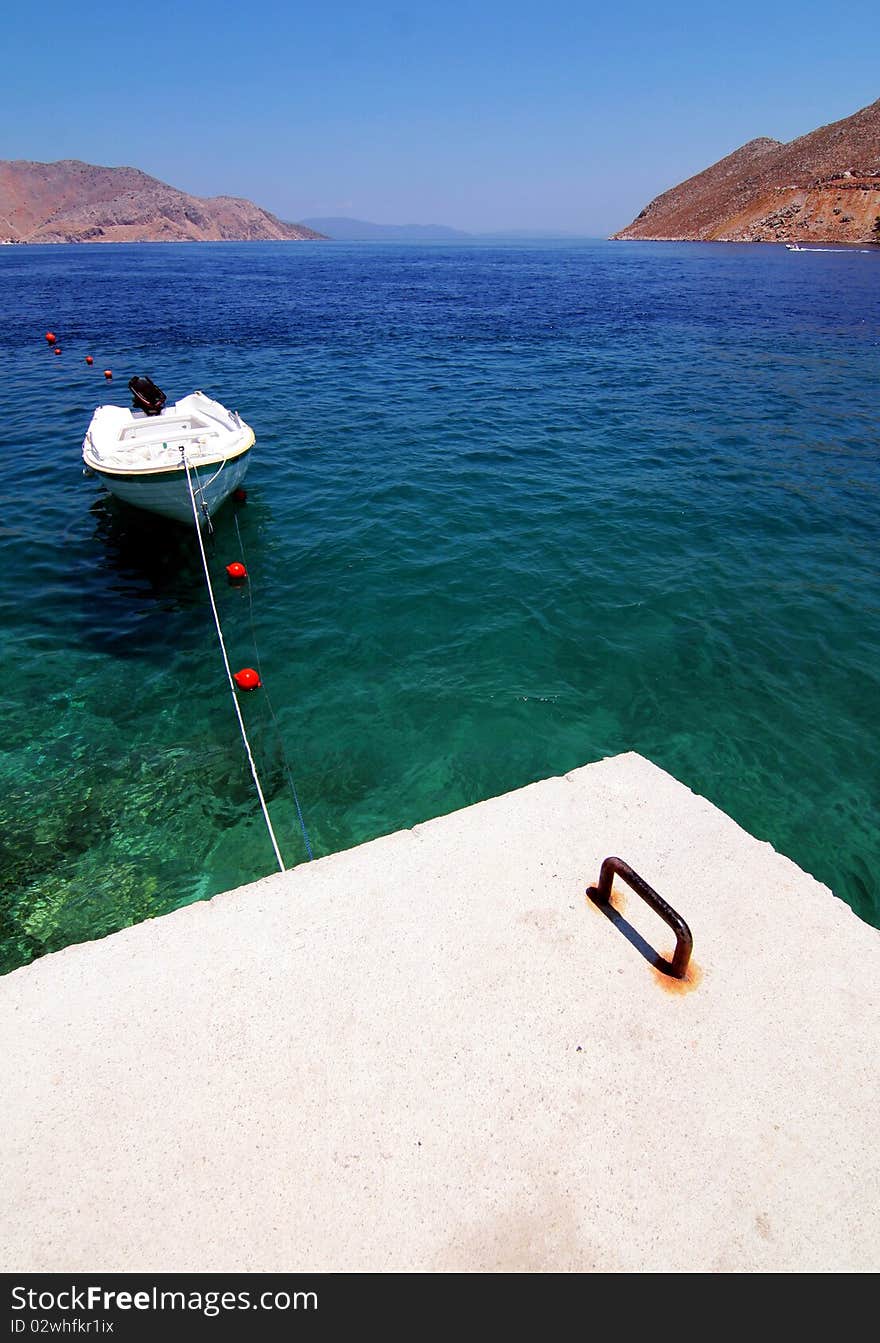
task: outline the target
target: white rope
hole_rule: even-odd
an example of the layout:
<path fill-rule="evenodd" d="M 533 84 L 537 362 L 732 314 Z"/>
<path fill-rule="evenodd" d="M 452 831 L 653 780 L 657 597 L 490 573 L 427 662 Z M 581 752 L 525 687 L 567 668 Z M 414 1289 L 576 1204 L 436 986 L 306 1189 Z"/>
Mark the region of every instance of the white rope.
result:
<path fill-rule="evenodd" d="M 217 471 L 203 484 L 198 476 L 196 467 L 196 476 L 199 483 L 199 491 L 204 497 L 204 493 L 219 476 L 227 463 L 227 459 L 223 459 Z"/>
<path fill-rule="evenodd" d="M 185 466 L 199 548 L 219 642 L 235 710 L 249 763 L 266 824 L 280 871 L 284 871 L 285 867 L 270 819 L 242 717 L 228 658 L 212 587 L 195 497 L 190 476 L 190 465 L 184 454 L 183 461 Z"/>
<path fill-rule="evenodd" d="M 218 477 L 226 464 L 226 459 L 224 459 L 215 473 L 204 484 L 199 476 L 197 467 L 193 465 L 192 470 L 195 475 L 197 484 L 197 492 L 201 501 L 201 507 L 210 532 L 213 533 L 213 527 L 205 492 Z M 185 451 L 181 445 L 181 457 L 189 472 L 189 465 L 186 460 Z M 192 495 L 192 487 L 190 482 L 190 489 Z"/>

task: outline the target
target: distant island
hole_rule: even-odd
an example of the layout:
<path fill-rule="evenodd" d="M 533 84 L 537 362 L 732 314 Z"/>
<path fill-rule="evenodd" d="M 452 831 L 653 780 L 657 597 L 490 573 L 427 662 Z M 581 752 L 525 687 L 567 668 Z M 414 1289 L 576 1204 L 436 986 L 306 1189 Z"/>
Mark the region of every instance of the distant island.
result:
<path fill-rule="evenodd" d="M 385 225 L 344 217 L 322 217 L 305 219 L 303 224 L 332 240 L 341 241 L 448 241 L 469 239 L 475 235 L 442 225 Z"/>
<path fill-rule="evenodd" d="M 301 222 L 333 241 L 396 241 L 411 242 L 478 241 L 534 241 L 547 240 L 560 241 L 581 239 L 582 235 L 561 230 L 516 228 L 484 232 L 469 232 L 439 224 L 379 224 L 364 220 L 333 216 L 308 218 Z"/>
<path fill-rule="evenodd" d="M 286 223 L 247 199 L 224 196 L 201 198 L 187 194 L 133 167 L 103 167 L 75 160 L 53 162 L 0 161 L 0 242 L 15 243 L 234 241 L 296 241 L 322 238 L 320 233 L 303 225 Z"/>
<path fill-rule="evenodd" d="M 620 240 L 852 243 L 880 242 L 880 99 L 847 118 L 818 129 L 787 144 L 768 138 L 754 139 L 704 171 L 658 196 L 625 228 L 611 236 Z"/>

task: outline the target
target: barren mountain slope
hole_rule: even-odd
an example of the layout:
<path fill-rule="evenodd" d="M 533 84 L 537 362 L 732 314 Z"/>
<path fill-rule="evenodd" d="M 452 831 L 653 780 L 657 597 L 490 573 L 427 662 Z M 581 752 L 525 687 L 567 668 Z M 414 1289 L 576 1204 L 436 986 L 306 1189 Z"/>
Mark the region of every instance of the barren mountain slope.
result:
<path fill-rule="evenodd" d="M 880 215 L 880 100 L 845 119 L 822 127 L 787 144 L 767 139 L 753 140 L 709 168 L 654 199 L 630 225 L 613 236 L 620 239 L 851 242 L 880 241 L 877 220 Z"/>
<path fill-rule="evenodd" d="M 322 236 L 307 228 L 286 224 L 248 200 L 231 197 L 199 198 L 178 190 L 132 167 L 108 168 L 71 160 L 45 164 L 22 161 L 0 161 L 0 239 L 22 242 L 163 241 L 208 240 L 298 240 Z"/>

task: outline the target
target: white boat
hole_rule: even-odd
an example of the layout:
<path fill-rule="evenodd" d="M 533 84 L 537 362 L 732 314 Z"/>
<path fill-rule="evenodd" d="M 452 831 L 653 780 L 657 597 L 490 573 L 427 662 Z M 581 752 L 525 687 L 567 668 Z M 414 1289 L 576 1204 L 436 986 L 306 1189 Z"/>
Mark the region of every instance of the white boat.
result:
<path fill-rule="evenodd" d="M 96 408 L 82 446 L 84 473 L 97 475 L 115 496 L 136 507 L 182 522 L 193 522 L 193 494 L 200 522 L 203 526 L 245 477 L 255 436 L 252 428 L 237 414 L 198 390 L 167 406 L 164 394 L 147 378 L 133 378 L 129 384 L 137 404 L 149 407 L 145 410 L 108 405 Z"/>
<path fill-rule="evenodd" d="M 798 243 L 786 243 L 785 245 L 788 250 L 793 251 L 799 251 L 810 250 L 800 246 Z"/>

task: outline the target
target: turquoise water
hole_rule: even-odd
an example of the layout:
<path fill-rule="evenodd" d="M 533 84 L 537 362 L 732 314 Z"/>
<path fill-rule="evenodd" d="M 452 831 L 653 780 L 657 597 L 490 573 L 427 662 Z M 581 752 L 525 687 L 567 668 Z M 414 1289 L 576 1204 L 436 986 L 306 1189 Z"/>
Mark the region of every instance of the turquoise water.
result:
<path fill-rule="evenodd" d="M 412 246 L 352 244 L 24 247 L 0 251 L 4 407 L 0 533 L 0 647 L 4 708 L 0 763 L 0 969 L 254 879 L 275 869 L 223 673 L 194 538 L 187 529 L 123 508 L 81 475 L 80 443 L 96 403 L 127 403 L 127 377 L 146 372 L 174 399 L 198 386 L 240 412 L 257 430 L 245 506 L 219 514 L 208 550 L 232 666 L 260 665 L 267 690 L 241 700 L 285 864 L 307 859 L 287 767 L 317 856 L 621 751 L 639 750 L 828 884 L 864 918 L 880 926 L 880 685 L 880 476 L 876 403 L 880 360 L 880 251 L 793 255 L 775 246 L 584 244 Z M 243 549 L 251 587 L 230 589 L 223 570 Z M 51 327 L 64 351 L 54 357 L 42 336 Z"/>

